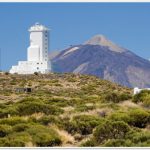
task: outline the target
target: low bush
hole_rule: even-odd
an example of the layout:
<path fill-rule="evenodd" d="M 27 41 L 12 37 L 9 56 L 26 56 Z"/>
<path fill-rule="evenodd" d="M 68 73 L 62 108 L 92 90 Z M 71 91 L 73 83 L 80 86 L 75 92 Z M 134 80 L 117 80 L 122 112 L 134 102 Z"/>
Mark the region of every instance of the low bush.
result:
<path fill-rule="evenodd" d="M 48 104 L 57 106 L 61 107 L 65 107 L 68 106 L 68 100 L 67 100 L 63 98 L 50 98 L 52 99 L 48 100 Z"/>
<path fill-rule="evenodd" d="M 30 126 L 30 124 L 28 123 L 20 123 L 13 126 L 13 131 L 18 132 L 22 132 L 29 128 Z"/>
<path fill-rule="evenodd" d="M 132 120 L 131 119 L 127 112 L 114 112 L 116 113 L 112 113 L 108 118 L 108 120 L 119 121 L 123 121 L 127 123 L 128 123 Z"/>
<path fill-rule="evenodd" d="M 132 97 L 128 94 L 123 94 L 125 93 L 121 94 L 116 92 L 109 92 L 111 93 L 107 93 L 105 97 L 105 101 L 107 102 L 111 102 L 118 103 L 122 101 L 124 101 L 129 99 Z"/>
<path fill-rule="evenodd" d="M 93 130 L 96 126 L 98 126 L 99 123 L 103 121 L 103 119 L 95 116 L 89 115 L 83 115 L 79 116 L 75 116 L 70 122 L 66 122 L 65 127 L 65 128 L 68 132 L 73 134 L 78 133 L 82 134 L 83 135 L 91 134 Z"/>
<path fill-rule="evenodd" d="M 17 107 L 13 106 L 15 105 L 11 105 L 9 106 L 5 107 L 7 108 L 2 109 L 0 114 L 0 118 L 8 117 L 8 115 L 12 116 L 17 115 L 20 113 L 17 111 Z"/>
<path fill-rule="evenodd" d="M 70 106 L 74 106 L 72 107 L 77 106 L 84 105 L 85 103 L 83 99 L 79 98 L 73 98 L 69 100 L 68 101 L 68 105 Z"/>
<path fill-rule="evenodd" d="M 95 106 L 91 105 L 93 106 L 80 105 L 79 107 L 78 105 L 75 109 L 75 111 L 83 112 L 95 109 Z"/>
<path fill-rule="evenodd" d="M 13 126 L 14 125 L 21 123 L 26 123 L 27 121 L 20 117 L 12 117 L 8 118 L 0 119 L 0 124 L 5 124 Z"/>
<path fill-rule="evenodd" d="M 149 147 L 150 145 L 150 132 L 149 131 L 145 131 L 137 130 L 139 131 L 134 130 L 130 132 L 129 133 L 126 137 L 126 139 L 130 139 L 132 142 L 132 144 L 133 142 L 135 146 L 136 146 L 143 143 L 148 143 L 149 140 Z"/>
<path fill-rule="evenodd" d="M 31 141 L 31 138 L 29 134 L 25 132 L 15 133 L 14 131 L 14 133 L 2 139 L 0 139 L 0 146 L 11 147 L 25 147 L 28 142 Z"/>
<path fill-rule="evenodd" d="M 121 121 L 104 121 L 106 122 L 102 122 L 99 126 L 97 126 L 95 131 L 93 135 L 94 135 L 95 138 L 98 143 L 101 143 L 108 140 L 109 139 L 124 139 L 126 135 L 130 130 L 130 128 L 125 122 Z"/>
<path fill-rule="evenodd" d="M 150 141 L 150 132 L 146 132 L 148 133 L 144 132 L 142 133 L 137 133 L 132 139 L 133 142 L 137 144 L 140 143 L 147 142 Z M 149 142 L 149 146 L 150 146 L 150 142 Z"/>
<path fill-rule="evenodd" d="M 131 141 L 132 140 L 120 139 L 113 139 L 106 141 L 103 145 L 103 146 L 110 147 L 130 147 L 134 145 Z"/>
<path fill-rule="evenodd" d="M 139 109 L 135 108 L 133 109 L 132 109 L 127 112 L 116 112 L 109 116 L 108 119 L 110 119 L 114 121 L 123 121 L 127 123 L 132 126 L 140 128 L 145 128 L 147 125 L 148 124 L 150 123 L 150 113 L 149 113 L 146 111 L 142 109 Z"/>
<path fill-rule="evenodd" d="M 37 120 L 37 122 L 44 125 L 48 125 L 49 123 L 53 123 L 53 124 L 58 122 L 58 121 L 55 116 L 48 115 L 50 116 L 44 116 Z"/>
<path fill-rule="evenodd" d="M 0 147 L 5 147 L 7 145 L 5 143 L 9 142 L 8 141 L 8 139 L 6 138 L 0 138 Z"/>
<path fill-rule="evenodd" d="M 86 147 L 93 147 L 97 146 L 97 145 L 96 141 L 92 138 L 88 140 L 80 144 L 82 145 L 79 146 Z"/>
<path fill-rule="evenodd" d="M 15 81 L 11 81 L 10 84 L 12 85 L 16 85 L 18 83 Z"/>
<path fill-rule="evenodd" d="M 148 124 L 150 123 L 150 113 L 147 112 L 147 111 L 140 109 L 134 109 L 130 110 L 127 114 L 128 114 L 130 119 L 129 124 L 136 127 L 141 128 L 145 128 L 147 125 Z"/>
<path fill-rule="evenodd" d="M 141 92 L 135 95 L 134 96 L 132 101 L 136 103 L 138 103 L 142 102 L 145 107 L 150 107 L 150 91 L 148 90 L 142 90 Z"/>
<path fill-rule="evenodd" d="M 48 115 L 57 115 L 63 113 L 63 110 L 56 106 L 52 106 L 47 104 L 31 101 L 31 102 L 22 103 L 18 105 L 18 111 L 21 116 L 24 115 L 30 115 L 35 113 L 42 112 Z"/>
<path fill-rule="evenodd" d="M 150 108 L 150 95 L 149 98 L 146 98 L 143 103 L 143 106 L 149 108 Z"/>
<path fill-rule="evenodd" d="M 49 146 L 57 146 L 61 145 L 62 142 L 61 139 L 57 133 L 57 132 L 50 128 L 40 125 L 33 125 L 35 126 L 31 126 L 29 130 L 28 128 L 27 131 L 32 137 L 34 145 L 35 143 L 38 146 L 46 147 Z"/>
<path fill-rule="evenodd" d="M 75 78 L 68 78 L 67 81 L 70 82 L 76 82 L 79 81 Z"/>
<path fill-rule="evenodd" d="M 77 131 L 77 126 L 76 122 L 67 120 L 66 119 L 64 120 L 60 120 L 62 121 L 60 125 L 59 123 L 59 127 L 62 127 L 63 128 L 68 132 L 72 134 L 75 134 Z"/>
<path fill-rule="evenodd" d="M 0 123 L 0 137 L 4 137 L 9 134 L 12 130 L 12 127 L 8 125 L 3 124 L 1 125 Z"/>
<path fill-rule="evenodd" d="M 81 91 L 83 91 L 84 94 L 89 94 L 87 95 L 91 94 L 96 93 L 95 87 L 96 89 L 97 85 L 96 84 L 92 83 L 93 84 L 89 84 L 82 86 Z"/>

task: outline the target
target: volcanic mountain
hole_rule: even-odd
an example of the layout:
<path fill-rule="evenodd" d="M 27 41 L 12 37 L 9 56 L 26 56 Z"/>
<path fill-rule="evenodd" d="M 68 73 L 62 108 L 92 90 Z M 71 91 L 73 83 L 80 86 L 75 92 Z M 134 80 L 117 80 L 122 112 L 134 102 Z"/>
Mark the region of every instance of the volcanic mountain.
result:
<path fill-rule="evenodd" d="M 71 72 L 75 73 L 84 74 L 94 75 L 103 79 L 111 81 L 127 87 L 138 87 L 143 88 L 150 87 L 150 61 L 147 60 L 138 56 L 132 52 L 115 44 L 102 35 L 96 35 L 89 40 L 83 43 L 84 44 L 76 45 L 72 46 L 60 52 L 56 55 L 52 57 L 52 61 L 53 71 L 55 72 L 59 72 L 63 73 L 67 72 Z"/>

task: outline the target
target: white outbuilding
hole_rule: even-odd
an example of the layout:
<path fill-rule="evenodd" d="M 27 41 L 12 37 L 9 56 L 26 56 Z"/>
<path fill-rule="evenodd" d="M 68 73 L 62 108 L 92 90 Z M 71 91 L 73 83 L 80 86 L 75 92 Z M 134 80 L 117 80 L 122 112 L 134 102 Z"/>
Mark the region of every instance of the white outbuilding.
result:
<path fill-rule="evenodd" d="M 43 74 L 47 73 L 51 71 L 51 64 L 48 57 L 49 43 L 49 29 L 42 25 L 38 23 L 37 23 L 31 27 L 30 28 L 29 30 L 30 34 L 30 45 L 27 50 L 27 61 L 19 61 L 17 66 L 12 66 L 12 67 L 9 72 L 13 74 L 15 73 L 22 74 L 32 74 L 36 72 L 39 72 Z"/>
<path fill-rule="evenodd" d="M 138 87 L 135 87 L 133 91 L 133 93 L 134 95 L 139 93 L 143 90 L 150 90 L 150 88 L 139 89 Z"/>

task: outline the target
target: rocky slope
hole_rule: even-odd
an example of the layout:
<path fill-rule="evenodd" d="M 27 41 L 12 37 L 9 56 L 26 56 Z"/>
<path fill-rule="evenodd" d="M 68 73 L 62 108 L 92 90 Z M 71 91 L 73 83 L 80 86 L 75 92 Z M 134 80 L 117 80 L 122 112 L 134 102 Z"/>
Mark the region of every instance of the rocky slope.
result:
<path fill-rule="evenodd" d="M 52 60 L 53 70 L 55 72 L 69 72 L 85 74 L 94 75 L 103 79 L 105 79 L 119 84 L 124 86 L 131 87 L 138 87 L 143 88 L 150 87 L 150 62 L 138 56 L 130 51 L 115 44 L 102 35 L 96 35 L 89 40 L 84 43 L 80 45 L 75 45 L 68 48 L 60 52 L 51 59 Z"/>

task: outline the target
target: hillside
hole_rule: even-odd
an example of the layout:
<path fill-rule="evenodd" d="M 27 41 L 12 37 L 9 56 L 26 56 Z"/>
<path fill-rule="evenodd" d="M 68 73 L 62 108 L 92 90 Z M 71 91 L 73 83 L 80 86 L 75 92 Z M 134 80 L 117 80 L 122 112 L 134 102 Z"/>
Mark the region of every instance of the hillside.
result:
<path fill-rule="evenodd" d="M 72 46 L 64 50 L 63 50 L 56 55 L 52 57 L 50 57 L 52 61 L 53 69 L 54 72 L 58 72 L 63 73 L 68 72 L 79 73 L 83 74 L 94 75 L 103 79 L 120 84 L 121 85 L 129 87 L 136 87 L 143 88 L 150 87 L 150 61 L 149 61 L 138 56 L 132 52 L 115 44 L 102 35 L 97 35 L 82 44 Z"/>
<path fill-rule="evenodd" d="M 43 146 L 62 146 L 66 147 L 75 146 L 144 146 L 150 146 L 150 110 L 149 112 L 150 104 L 150 93 L 147 91 L 135 96 L 132 95 L 133 91 L 131 89 L 123 87 L 105 80 L 102 80 L 94 76 L 83 75 L 68 73 L 64 74 L 58 73 L 52 73 L 44 75 L 39 74 L 29 75 L 18 75 L 16 74 L 12 75 L 5 73 L 1 73 L 0 77 L 0 146 L 8 147 L 11 146 L 31 146 L 29 147 L 36 146 L 38 147 Z M 25 87 L 30 87 L 33 92 L 26 93 L 22 91 L 18 91 L 18 88 L 23 88 Z"/>

